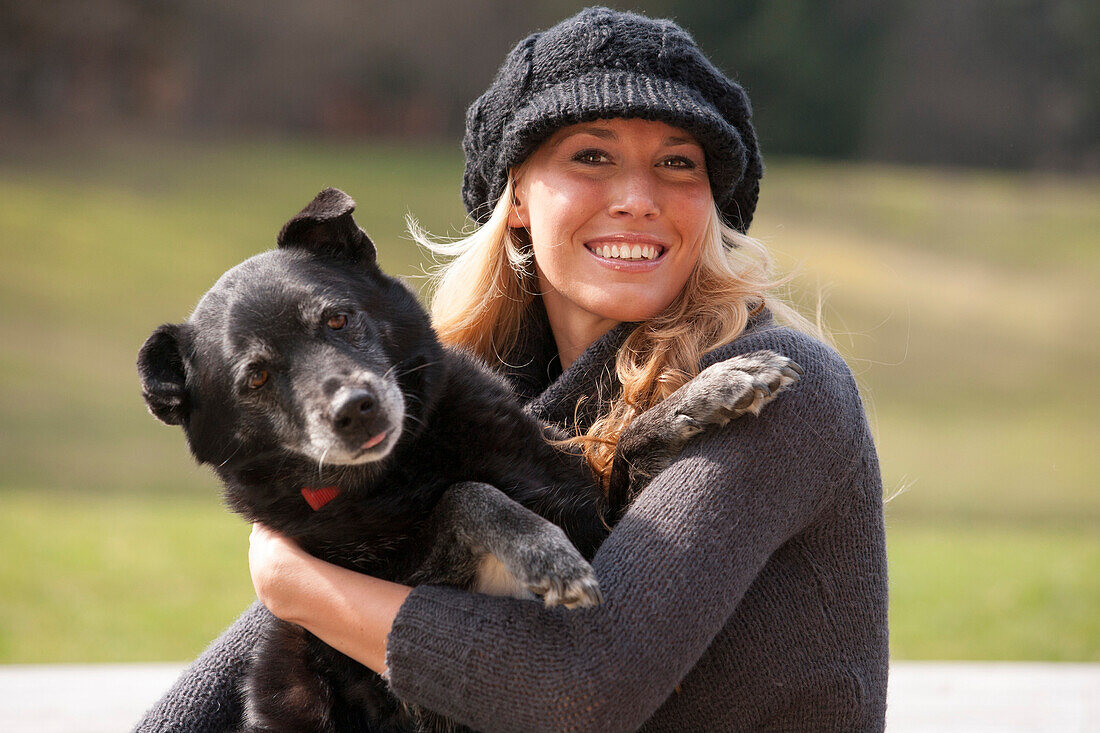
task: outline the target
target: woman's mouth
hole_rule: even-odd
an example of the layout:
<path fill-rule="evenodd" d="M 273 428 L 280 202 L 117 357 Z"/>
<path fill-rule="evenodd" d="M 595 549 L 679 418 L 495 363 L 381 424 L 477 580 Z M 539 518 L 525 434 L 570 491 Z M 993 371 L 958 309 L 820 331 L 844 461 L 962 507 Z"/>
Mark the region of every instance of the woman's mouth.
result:
<path fill-rule="evenodd" d="M 657 260 L 663 255 L 665 248 L 659 245 L 643 244 L 632 244 L 624 242 L 620 244 L 608 244 L 594 243 L 585 245 L 593 254 L 606 259 L 625 260 Z"/>
<path fill-rule="evenodd" d="M 640 232 L 617 232 L 597 235 L 584 242 L 584 246 L 603 264 L 615 270 L 646 271 L 658 265 L 669 249 L 666 243 L 661 237 Z"/>

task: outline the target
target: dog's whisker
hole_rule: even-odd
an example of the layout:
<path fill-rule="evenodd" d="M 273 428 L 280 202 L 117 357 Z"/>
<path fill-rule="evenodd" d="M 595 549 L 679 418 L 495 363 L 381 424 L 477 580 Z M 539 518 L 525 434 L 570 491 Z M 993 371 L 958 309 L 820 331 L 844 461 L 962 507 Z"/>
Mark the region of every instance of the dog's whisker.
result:
<path fill-rule="evenodd" d="M 242 449 L 242 444 L 239 443 L 232 453 L 223 461 L 216 468 L 222 468 Z"/>
<path fill-rule="evenodd" d="M 423 369 L 435 366 L 439 362 L 427 362 L 425 363 L 411 368 L 406 371 L 402 372 L 402 375 L 407 375 Z M 390 369 L 393 370 L 395 369 L 400 365 L 395 365 Z"/>

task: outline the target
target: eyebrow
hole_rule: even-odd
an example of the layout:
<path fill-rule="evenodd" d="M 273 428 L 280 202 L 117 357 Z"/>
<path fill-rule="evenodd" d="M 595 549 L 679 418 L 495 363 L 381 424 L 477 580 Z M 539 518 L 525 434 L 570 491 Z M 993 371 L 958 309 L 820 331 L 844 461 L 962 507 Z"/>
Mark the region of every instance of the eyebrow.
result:
<path fill-rule="evenodd" d="M 701 148 L 701 144 L 692 139 L 681 137 L 674 136 L 667 138 L 664 142 L 665 145 L 697 145 Z"/>

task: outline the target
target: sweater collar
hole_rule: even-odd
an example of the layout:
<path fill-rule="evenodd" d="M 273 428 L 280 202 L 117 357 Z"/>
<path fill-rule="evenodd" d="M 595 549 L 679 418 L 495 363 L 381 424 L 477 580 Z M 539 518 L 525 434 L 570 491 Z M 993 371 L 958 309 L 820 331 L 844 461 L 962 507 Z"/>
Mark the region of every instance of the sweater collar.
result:
<path fill-rule="evenodd" d="M 541 297 L 535 296 L 529 304 L 515 345 L 505 359 L 501 371 L 525 406 L 526 412 L 541 420 L 586 429 L 599 413 L 599 407 L 614 397 L 620 387 L 614 369 L 616 352 L 637 324 L 624 322 L 612 328 L 593 343 L 566 370 L 562 370 L 550 324 Z"/>
<path fill-rule="evenodd" d="M 527 405 L 526 410 L 536 418 L 566 426 L 573 426 L 584 432 L 621 389 L 615 370 L 615 361 L 619 348 L 637 325 L 633 323 L 621 323 L 608 331 L 589 347 L 555 380 Z"/>
<path fill-rule="evenodd" d="M 526 307 L 514 345 L 494 368 L 507 379 L 515 394 L 526 404 L 533 400 L 561 375 L 562 370 L 553 335 L 541 297 L 535 295 Z"/>
<path fill-rule="evenodd" d="M 556 344 L 541 297 L 535 296 L 529 304 L 514 347 L 510 350 L 500 370 L 524 404 L 527 412 L 538 419 L 586 431 L 607 403 L 617 395 L 621 386 L 615 373 L 615 361 L 617 352 L 638 324 L 627 322 L 615 326 L 594 342 L 563 373 L 558 355 Z M 768 329 L 775 325 L 771 313 L 763 308 L 751 316 L 744 333 Z"/>

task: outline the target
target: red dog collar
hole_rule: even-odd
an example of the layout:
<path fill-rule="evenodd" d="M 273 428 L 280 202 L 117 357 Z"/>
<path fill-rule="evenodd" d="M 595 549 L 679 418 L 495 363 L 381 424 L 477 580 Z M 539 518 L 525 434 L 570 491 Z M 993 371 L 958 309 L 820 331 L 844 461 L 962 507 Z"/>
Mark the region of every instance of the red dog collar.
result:
<path fill-rule="evenodd" d="M 340 491 L 339 487 L 335 486 L 326 486 L 328 487 L 312 488 L 306 487 L 301 490 L 303 497 L 313 510 L 316 511 L 320 509 L 339 495 Z"/>

